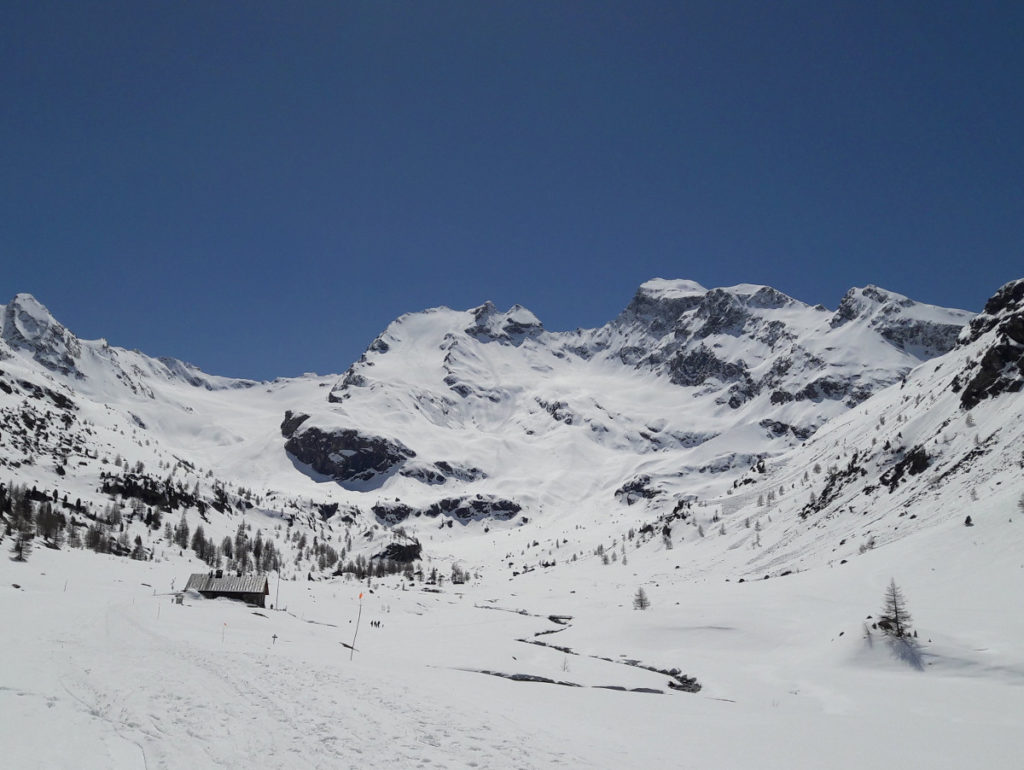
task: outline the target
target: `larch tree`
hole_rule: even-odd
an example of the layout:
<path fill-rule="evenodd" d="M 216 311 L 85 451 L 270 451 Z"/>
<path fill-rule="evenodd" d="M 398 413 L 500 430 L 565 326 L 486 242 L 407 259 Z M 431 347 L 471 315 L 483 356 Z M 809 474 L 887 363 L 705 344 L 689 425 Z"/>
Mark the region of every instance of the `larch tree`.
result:
<path fill-rule="evenodd" d="M 647 610 L 650 606 L 650 601 L 643 587 L 639 587 L 634 597 L 633 602 L 634 609 L 641 610 Z"/>
<path fill-rule="evenodd" d="M 911 635 L 910 625 L 912 618 L 906 606 L 906 601 L 900 589 L 892 578 L 890 584 L 886 589 L 884 597 L 884 605 L 878 625 L 888 635 L 898 638 L 903 638 Z"/>

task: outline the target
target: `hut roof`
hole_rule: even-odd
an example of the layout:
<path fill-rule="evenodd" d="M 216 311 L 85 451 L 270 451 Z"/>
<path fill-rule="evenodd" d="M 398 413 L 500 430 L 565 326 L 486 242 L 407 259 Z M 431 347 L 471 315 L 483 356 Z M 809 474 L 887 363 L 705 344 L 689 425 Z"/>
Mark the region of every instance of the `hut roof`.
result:
<path fill-rule="evenodd" d="M 207 573 L 194 573 L 189 578 L 185 590 L 193 589 L 200 592 L 239 593 L 251 594 L 256 593 L 269 594 L 269 587 L 267 575 L 227 575 L 219 578 Z"/>

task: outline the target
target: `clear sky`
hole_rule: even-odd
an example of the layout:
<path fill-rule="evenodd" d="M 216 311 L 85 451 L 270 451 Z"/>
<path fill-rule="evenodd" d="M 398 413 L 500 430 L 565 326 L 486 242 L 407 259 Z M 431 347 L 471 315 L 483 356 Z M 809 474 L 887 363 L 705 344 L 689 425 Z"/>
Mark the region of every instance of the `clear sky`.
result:
<path fill-rule="evenodd" d="M 466 0 L 287 2 L 7 0 L 0 5 L 0 304 L 21 290 L 33 293 L 79 336 L 190 361 L 213 373 L 257 378 L 343 371 L 393 318 L 432 306 L 526 305 L 551 329 L 597 326 L 613 318 L 649 277 L 690 278 L 710 287 L 746 282 L 770 284 L 804 301 L 834 307 L 848 288 L 872 283 L 933 303 L 978 310 L 999 284 L 1024 275 L 1024 2 L 709 0 L 705 2 Z"/>

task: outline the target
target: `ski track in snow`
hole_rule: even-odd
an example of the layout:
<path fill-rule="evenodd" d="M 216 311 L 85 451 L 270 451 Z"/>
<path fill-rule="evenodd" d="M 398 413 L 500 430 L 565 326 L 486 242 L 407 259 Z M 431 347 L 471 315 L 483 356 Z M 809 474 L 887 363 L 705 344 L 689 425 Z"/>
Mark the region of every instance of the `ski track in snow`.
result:
<path fill-rule="evenodd" d="M 290 660 L 283 654 L 208 649 L 168 639 L 133 616 L 134 606 L 114 603 L 104 611 L 102 637 L 108 649 L 82 649 L 75 659 L 87 660 L 89 667 L 62 675 L 59 684 L 77 706 L 124 743 L 106 740 L 111 755 L 94 766 L 144 766 L 147 770 L 202 767 L 237 768 L 356 767 L 371 762 L 399 768 L 489 768 L 580 767 L 587 763 L 561 752 L 532 747 L 481 727 L 481 714 L 461 711 L 450 702 L 442 706 L 419 702 L 410 687 L 381 681 L 369 688 L 365 669 L 357 676 L 329 663 L 315 666 Z M 130 689 L 118 685 L 125 682 L 136 682 Z"/>

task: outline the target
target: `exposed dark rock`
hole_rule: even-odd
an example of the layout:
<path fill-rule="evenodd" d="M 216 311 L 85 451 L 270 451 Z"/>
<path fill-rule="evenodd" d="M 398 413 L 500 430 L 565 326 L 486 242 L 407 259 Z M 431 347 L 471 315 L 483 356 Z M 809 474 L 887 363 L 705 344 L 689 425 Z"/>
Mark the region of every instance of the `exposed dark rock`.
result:
<path fill-rule="evenodd" d="M 422 554 L 422 546 L 417 540 L 409 543 L 402 543 L 394 542 L 390 543 L 379 553 L 370 558 L 381 559 L 406 564 L 411 563 L 420 559 Z"/>
<path fill-rule="evenodd" d="M 131 473 L 126 471 L 122 476 L 102 474 L 100 492 L 107 495 L 138 500 L 146 505 L 163 510 L 174 510 L 194 507 L 202 514 L 206 509 L 208 503 L 191 493 L 180 484 L 176 485 L 166 478 L 162 480 L 146 474 Z"/>
<path fill-rule="evenodd" d="M 1005 392 L 1019 392 L 1024 386 L 1024 347 L 1012 344 L 997 344 L 988 349 L 979 363 L 977 372 L 966 385 L 961 396 L 961 402 L 964 408 L 971 409 L 983 399 L 996 396 Z"/>
<path fill-rule="evenodd" d="M 677 321 L 682 314 L 700 306 L 704 296 L 696 294 L 673 297 L 665 297 L 654 295 L 640 287 L 630 303 L 616 321 L 620 325 L 637 324 L 647 327 L 654 336 L 662 336 L 673 330 Z"/>
<path fill-rule="evenodd" d="M 443 379 L 446 386 L 461 397 L 465 398 L 469 396 L 473 393 L 473 389 L 469 386 L 461 381 L 457 376 L 450 374 Z"/>
<path fill-rule="evenodd" d="M 456 480 L 466 482 L 472 482 L 487 478 L 487 474 L 479 468 L 449 463 L 448 461 L 439 461 L 430 466 L 415 465 L 404 468 L 399 474 L 405 477 L 412 478 L 426 484 L 437 485 L 445 484 L 449 480 Z"/>
<path fill-rule="evenodd" d="M 450 478 L 462 481 L 470 482 L 480 480 L 486 478 L 487 474 L 479 468 L 471 466 L 454 465 L 446 461 L 440 461 L 434 464 L 438 470 Z"/>
<path fill-rule="evenodd" d="M 538 336 L 544 331 L 541 323 L 528 311 L 516 304 L 506 313 L 500 313 L 491 302 L 487 302 L 472 310 L 474 323 L 463 331 L 481 342 L 498 342 L 504 344 L 520 345 L 527 339 Z"/>
<path fill-rule="evenodd" d="M 17 294 L 4 308 L 2 327 L 2 339 L 12 348 L 28 351 L 37 362 L 54 372 L 79 378 L 84 376 L 77 367 L 77 361 L 81 354 L 81 344 L 76 337 L 52 317 L 48 310 L 29 294 Z"/>
<path fill-rule="evenodd" d="M 297 459 L 313 468 L 317 472 L 341 481 L 367 480 L 392 471 L 409 459 L 416 456 L 415 452 L 399 441 L 378 436 L 368 435 L 352 429 L 338 429 L 326 432 L 313 425 L 292 434 L 284 448 Z"/>
<path fill-rule="evenodd" d="M 426 516 L 437 516 L 443 514 L 463 522 L 476 519 L 491 518 L 502 520 L 511 519 L 523 509 L 519 504 L 509 500 L 490 496 L 478 495 L 471 498 L 446 498 L 431 505 L 423 511 Z"/>
<path fill-rule="evenodd" d="M 319 514 L 322 520 L 327 520 L 336 515 L 339 509 L 339 505 L 336 501 L 335 503 L 322 503 L 317 506 Z"/>
<path fill-rule="evenodd" d="M 922 348 L 927 356 L 937 356 L 949 351 L 955 346 L 963 327 L 955 324 L 941 324 L 917 320 L 909 321 L 905 319 L 891 324 L 879 324 L 877 328 L 882 337 L 898 348 L 909 351 L 914 348 Z"/>
<path fill-rule="evenodd" d="M 645 475 L 635 477 L 618 488 L 614 493 L 616 498 L 620 501 L 628 505 L 632 505 L 641 500 L 654 498 L 664 494 L 661 490 L 656 489 L 651 486 L 652 481 L 650 476 Z"/>
<path fill-rule="evenodd" d="M 1024 278 L 1009 282 L 1001 287 L 987 302 L 983 311 L 985 315 L 994 316 L 1009 312 L 1018 312 L 1024 310 Z"/>
<path fill-rule="evenodd" d="M 287 410 L 284 419 L 281 424 L 280 428 L 282 436 L 286 438 L 291 438 L 300 425 L 309 418 L 309 414 L 298 413 L 294 413 L 290 410 Z"/>
<path fill-rule="evenodd" d="M 786 341 L 794 339 L 794 335 L 787 330 L 785 324 L 780 321 L 771 321 L 764 326 L 760 331 L 756 333 L 755 338 L 768 345 L 774 349 L 780 341 Z"/>
<path fill-rule="evenodd" d="M 848 407 L 852 408 L 870 397 L 873 393 L 872 389 L 866 386 L 858 385 L 855 380 L 846 380 L 830 376 L 814 379 L 795 394 L 795 401 L 808 400 L 819 402 L 826 399 L 831 400 L 843 400 Z"/>
<path fill-rule="evenodd" d="M 415 509 L 406 504 L 399 502 L 380 501 L 372 506 L 371 511 L 382 523 L 393 526 L 402 522 L 414 514 L 421 514 L 422 512 Z"/>
<path fill-rule="evenodd" d="M 755 391 L 756 387 L 750 377 L 745 365 L 742 361 L 734 362 L 727 362 L 720 359 L 708 348 L 702 345 L 696 349 L 678 354 L 669 364 L 669 373 L 671 381 L 681 386 L 695 386 L 703 384 L 710 378 L 714 378 L 724 383 L 739 381 L 749 385 L 750 391 Z"/>
<path fill-rule="evenodd" d="M 906 474 L 917 475 L 924 471 L 930 465 L 930 458 L 924 448 L 920 446 L 915 446 L 898 462 L 881 476 L 880 481 L 888 486 L 890 493 L 894 491 Z"/>
<path fill-rule="evenodd" d="M 747 305 L 751 307 L 769 309 L 774 309 L 786 307 L 797 304 L 795 300 L 787 295 L 769 286 L 763 286 L 747 299 Z"/>
<path fill-rule="evenodd" d="M 447 477 L 442 473 L 431 466 L 411 465 L 407 465 L 400 472 L 401 476 L 414 479 L 422 483 L 432 485 L 441 485 L 447 482 Z"/>
<path fill-rule="evenodd" d="M 744 325 L 749 316 L 749 312 L 741 300 L 734 294 L 721 289 L 712 289 L 704 297 L 697 317 L 703 317 L 704 322 L 693 336 L 703 339 L 713 334 L 728 334 L 736 336 L 742 333 Z"/>
<path fill-rule="evenodd" d="M 781 437 L 785 435 L 791 435 L 801 441 L 806 440 L 815 431 L 811 428 L 801 427 L 787 424 L 780 421 L 769 419 L 759 421 L 759 425 L 767 430 L 773 437 Z"/>
<path fill-rule="evenodd" d="M 536 403 L 544 409 L 554 419 L 567 425 L 572 425 L 581 421 L 580 417 L 570 409 L 568 404 L 562 401 L 548 402 L 540 398 L 535 398 Z"/>
<path fill-rule="evenodd" d="M 487 670 L 479 670 L 479 673 L 508 679 L 514 681 L 555 684 L 564 686 L 575 687 L 580 687 L 581 685 L 572 682 L 564 681 L 557 681 L 543 676 L 523 674 L 511 674 Z"/>
<path fill-rule="evenodd" d="M 826 477 L 824 486 L 821 492 L 800 510 L 799 516 L 804 520 L 811 513 L 821 511 L 836 500 L 847 483 L 856 478 L 866 476 L 867 472 L 859 462 L 859 453 L 855 452 L 846 467 L 841 469 L 831 469 Z"/>
<path fill-rule="evenodd" d="M 954 347 L 962 330 L 962 324 L 917 319 L 906 316 L 905 311 L 915 305 L 914 301 L 872 285 L 862 289 L 852 288 L 843 298 L 830 323 L 833 329 L 858 318 L 868 319 L 871 327 L 890 343 L 905 351 L 932 357 L 946 353 Z"/>
<path fill-rule="evenodd" d="M 955 377 L 951 385 L 955 392 L 962 388 L 961 403 L 963 408 L 971 409 L 984 399 L 994 397 L 1004 393 L 1020 392 L 1024 387 L 1024 278 L 1004 285 L 989 299 L 982 314 L 974 318 L 961 337 L 961 344 L 971 344 L 977 342 L 983 335 L 994 331 L 994 340 L 977 363 L 971 363 Z"/>
<path fill-rule="evenodd" d="M 424 508 L 414 508 L 404 503 L 398 502 L 381 501 L 375 504 L 371 510 L 382 523 L 393 526 L 412 516 L 420 516 L 435 517 L 443 515 L 464 523 L 487 518 L 502 520 L 511 519 L 521 511 L 521 505 L 512 501 L 492 496 L 479 495 L 471 497 L 460 497 L 444 498 Z"/>

